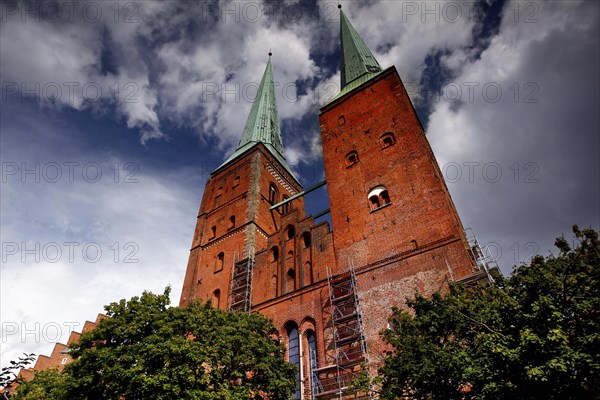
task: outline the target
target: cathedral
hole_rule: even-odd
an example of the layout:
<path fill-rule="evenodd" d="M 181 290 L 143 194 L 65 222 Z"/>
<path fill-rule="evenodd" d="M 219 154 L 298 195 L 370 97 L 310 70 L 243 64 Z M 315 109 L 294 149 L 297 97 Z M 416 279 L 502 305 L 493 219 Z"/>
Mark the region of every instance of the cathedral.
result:
<path fill-rule="evenodd" d="M 298 366 L 297 385 L 292 399 L 370 398 L 370 393 L 351 393 L 351 380 L 365 371 L 371 375 L 382 362 L 386 348 L 379 333 L 387 327 L 393 306 L 402 307 L 416 292 L 427 295 L 445 288 L 452 281 L 478 284 L 490 282 L 488 267 L 476 242 L 468 240 L 430 145 L 395 66 L 383 69 L 342 11 L 340 15 L 341 61 L 341 92 L 320 109 L 319 118 L 326 180 L 310 188 L 303 188 L 285 158 L 272 75 L 271 53 L 237 149 L 211 175 L 206 185 L 199 211 L 180 302 L 181 308 L 195 300 L 212 301 L 213 306 L 230 311 L 257 312 L 272 319 L 278 332 L 277 339 L 285 345 L 289 362 Z M 327 184 L 330 209 L 316 215 L 306 215 L 303 195 Z M 331 222 L 316 223 L 315 219 L 330 212 Z"/>
<path fill-rule="evenodd" d="M 184 307 L 194 300 L 211 301 L 213 306 L 224 310 L 259 313 L 273 320 L 277 333 L 274 338 L 285 346 L 287 360 L 298 367 L 296 388 L 292 400 L 372 398 L 372 393 L 352 391 L 352 379 L 367 372 L 372 378 L 382 363 L 387 349 L 379 332 L 388 328 L 393 306 L 404 307 L 406 300 L 418 293 L 425 295 L 447 288 L 450 282 L 462 282 L 467 285 L 488 284 L 493 280 L 491 273 L 497 266 L 483 252 L 474 236 L 466 234 L 427 138 L 395 66 L 383 69 L 342 11 L 340 15 L 341 61 L 341 91 L 321 108 L 319 118 L 326 180 L 304 189 L 285 159 L 272 75 L 271 53 L 237 149 L 211 175 L 206 185 L 199 210 L 179 306 Z M 77 341 L 81 334 L 73 332 L 66 345 L 57 342 L 51 355 L 39 357 L 34 369 L 21 372 L 23 379 L 31 379 L 36 371 L 63 366 L 71 362 L 66 346 Z M 314 215 L 305 215 L 304 195 L 327 184 L 330 209 Z M 93 329 L 104 316 L 99 315 L 95 322 L 86 322 L 83 333 Z M 331 223 L 314 221 L 330 212 Z"/>

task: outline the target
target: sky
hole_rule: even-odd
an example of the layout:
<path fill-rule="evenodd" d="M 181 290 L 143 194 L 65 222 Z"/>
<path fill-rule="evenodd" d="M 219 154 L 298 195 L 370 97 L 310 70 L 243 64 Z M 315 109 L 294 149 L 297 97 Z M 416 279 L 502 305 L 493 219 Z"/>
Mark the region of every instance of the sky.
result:
<path fill-rule="evenodd" d="M 239 140 L 270 51 L 287 160 L 305 188 L 324 179 L 318 116 L 320 106 L 339 91 L 339 14 L 336 1 L 173 1 L 82 1 L 0 2 L 0 53 L 1 259 L 0 275 L 1 367 L 23 352 L 49 354 L 55 341 L 65 342 L 71 329 L 79 331 L 111 302 L 172 286 L 171 303 L 178 304 L 199 204 L 209 173 L 231 154 Z M 472 228 L 481 243 L 490 247 L 504 274 L 536 254 L 555 254 L 553 238 L 563 235 L 571 240 L 571 226 L 600 228 L 599 3 L 590 1 L 380 1 L 341 1 L 342 8 L 384 69 L 395 65 L 417 110 L 465 228 Z M 328 207 L 325 188 L 306 197 L 307 212 L 316 213 Z"/>

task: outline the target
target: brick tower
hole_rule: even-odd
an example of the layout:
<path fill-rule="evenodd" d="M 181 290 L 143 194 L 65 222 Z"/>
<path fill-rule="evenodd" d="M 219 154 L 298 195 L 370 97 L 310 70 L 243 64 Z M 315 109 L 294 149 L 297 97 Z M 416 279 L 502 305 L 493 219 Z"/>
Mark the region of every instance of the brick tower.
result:
<path fill-rule="evenodd" d="M 222 165 L 213 172 L 206 185 L 199 212 L 181 298 L 179 306 L 184 306 L 194 299 L 212 300 L 214 306 L 225 309 L 250 311 L 251 300 L 251 282 L 256 252 L 266 247 L 267 237 L 280 230 L 281 218 L 280 213 L 272 213 L 268 208 L 281 198 L 288 198 L 300 191 L 300 185 L 290 169 L 284 157 L 280 126 L 277 112 L 272 74 L 271 53 L 237 149 Z M 233 288 L 231 284 L 237 270 L 242 276 L 236 283 L 239 287 Z M 298 202 L 297 206 L 302 208 L 302 203 Z"/>
<path fill-rule="evenodd" d="M 259 312 L 273 320 L 279 339 L 286 345 L 288 361 L 298 366 L 297 385 L 293 399 L 371 398 L 369 393 L 352 393 L 349 387 L 353 378 L 366 369 L 372 373 L 382 360 L 384 349 L 379 333 L 386 328 L 392 306 L 404 307 L 406 299 L 418 292 L 427 295 L 446 288 L 450 281 L 476 282 L 487 281 L 487 265 L 479 250 L 468 242 L 461 223 L 425 134 L 395 67 L 382 68 L 344 14 L 340 12 L 341 48 L 341 92 L 321 110 L 320 118 L 325 168 L 333 232 L 327 222 L 315 224 L 315 217 L 305 215 L 303 195 L 312 189 L 303 189 L 285 161 L 273 85 L 270 57 L 237 149 L 211 176 L 206 185 L 199 213 L 180 302 L 182 307 L 197 299 L 212 300 L 214 306 L 235 311 Z"/>

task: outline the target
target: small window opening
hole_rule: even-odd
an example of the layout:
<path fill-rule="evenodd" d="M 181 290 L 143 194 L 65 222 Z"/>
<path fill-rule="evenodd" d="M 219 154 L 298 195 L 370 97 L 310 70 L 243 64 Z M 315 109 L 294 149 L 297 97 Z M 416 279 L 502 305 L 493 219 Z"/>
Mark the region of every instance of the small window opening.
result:
<path fill-rule="evenodd" d="M 378 186 L 371 190 L 368 196 L 370 208 L 372 212 L 377 209 L 387 205 L 391 203 L 388 191 L 384 186 Z"/>
<path fill-rule="evenodd" d="M 230 219 L 230 221 L 228 229 L 233 229 L 235 226 L 235 216 L 231 216 Z"/>
<path fill-rule="evenodd" d="M 346 166 L 347 168 L 350 167 L 355 164 L 359 161 L 359 159 L 357 151 L 352 151 L 348 153 L 345 158 L 346 160 Z"/>
<path fill-rule="evenodd" d="M 372 196 L 368 199 L 370 200 L 371 208 L 371 209 L 375 209 L 380 207 L 379 197 L 377 196 Z"/>
<path fill-rule="evenodd" d="M 223 269 L 224 263 L 224 253 L 222 252 L 220 252 L 217 256 L 215 268 L 215 272 L 220 271 Z"/>
<path fill-rule="evenodd" d="M 269 202 L 272 205 L 276 203 L 277 203 L 277 188 L 272 182 L 269 186 Z"/>
<path fill-rule="evenodd" d="M 277 247 L 273 247 L 271 250 L 271 261 L 273 262 L 277 262 L 278 260 L 279 252 Z"/>
<path fill-rule="evenodd" d="M 295 289 L 296 274 L 295 269 L 291 268 L 287 271 L 286 280 L 286 293 L 288 293 L 294 291 Z"/>
<path fill-rule="evenodd" d="M 293 239 L 295 236 L 295 229 L 291 224 L 287 229 L 287 239 Z"/>
<path fill-rule="evenodd" d="M 393 133 L 389 132 L 387 132 L 382 135 L 380 139 L 380 143 L 382 148 L 385 148 L 395 144 L 396 142 L 395 138 Z"/>
<path fill-rule="evenodd" d="M 212 226 L 211 229 L 211 239 L 216 237 L 217 226 L 216 228 L 216 226 Z"/>
<path fill-rule="evenodd" d="M 221 294 L 219 289 L 216 289 L 213 293 L 212 302 L 212 306 L 215 308 L 220 308 L 220 300 Z"/>
<path fill-rule="evenodd" d="M 311 236 L 309 232 L 305 232 L 302 236 L 303 242 L 303 247 L 306 249 L 310 247 L 311 245 Z"/>
<path fill-rule="evenodd" d="M 237 187 L 239 185 L 240 181 L 240 177 L 238 176 L 237 176 L 234 178 L 233 187 Z"/>

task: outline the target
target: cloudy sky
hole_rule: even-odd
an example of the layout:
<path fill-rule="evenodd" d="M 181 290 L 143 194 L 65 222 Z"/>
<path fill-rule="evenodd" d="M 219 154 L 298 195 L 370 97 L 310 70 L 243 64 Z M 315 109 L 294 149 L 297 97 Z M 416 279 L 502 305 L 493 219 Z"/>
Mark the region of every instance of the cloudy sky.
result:
<path fill-rule="evenodd" d="M 186 1 L 0 3 L 1 157 L 1 276 L 2 366 L 21 352 L 50 353 L 53 341 L 66 339 L 71 328 L 78 330 L 109 302 L 172 285 L 172 302 L 178 303 L 199 203 L 208 174 L 233 151 L 240 136 L 270 50 L 287 158 L 305 187 L 324 178 L 317 109 L 339 86 L 339 16 L 336 1 L 286 1 L 277 2 L 233 1 L 219 3 Z M 598 228 L 600 196 L 599 89 L 599 3 L 576 1 L 539 2 L 535 1 L 342 1 L 342 7 L 384 68 L 395 64 L 418 111 L 465 227 L 472 227 L 481 243 L 490 245 L 504 273 L 536 253 L 547 255 L 553 250 L 553 237 L 570 234 L 571 224 Z M 328 207 L 325 189 L 306 198 L 309 213 Z"/>

